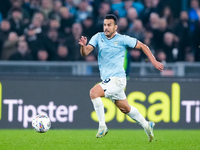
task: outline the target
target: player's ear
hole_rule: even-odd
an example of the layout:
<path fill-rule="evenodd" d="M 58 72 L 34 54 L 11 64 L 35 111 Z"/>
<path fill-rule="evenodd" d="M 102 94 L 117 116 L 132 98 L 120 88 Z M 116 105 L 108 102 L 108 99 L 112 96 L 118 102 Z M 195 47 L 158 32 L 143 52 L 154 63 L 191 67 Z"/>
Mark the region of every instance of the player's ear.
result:
<path fill-rule="evenodd" d="M 117 30 L 118 29 L 118 25 L 115 25 L 115 30 Z"/>

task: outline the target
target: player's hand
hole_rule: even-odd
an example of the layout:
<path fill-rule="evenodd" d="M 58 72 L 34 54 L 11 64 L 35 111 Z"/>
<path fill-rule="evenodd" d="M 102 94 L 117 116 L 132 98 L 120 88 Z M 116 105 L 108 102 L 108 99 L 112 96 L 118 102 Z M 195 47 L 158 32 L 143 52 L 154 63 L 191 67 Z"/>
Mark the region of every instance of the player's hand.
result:
<path fill-rule="evenodd" d="M 86 46 L 87 40 L 87 38 L 83 36 L 81 36 L 81 38 L 79 40 L 79 44 L 82 46 Z"/>
<path fill-rule="evenodd" d="M 155 68 L 161 71 L 163 71 L 164 67 L 165 66 L 161 63 L 157 61 L 156 60 L 153 64 Z"/>

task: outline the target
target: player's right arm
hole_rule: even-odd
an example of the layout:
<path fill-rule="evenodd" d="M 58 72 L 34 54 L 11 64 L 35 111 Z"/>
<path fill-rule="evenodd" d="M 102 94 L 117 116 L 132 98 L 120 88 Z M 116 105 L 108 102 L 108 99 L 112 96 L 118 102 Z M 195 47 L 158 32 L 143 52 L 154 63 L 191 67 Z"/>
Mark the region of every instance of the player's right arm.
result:
<path fill-rule="evenodd" d="M 79 38 L 79 43 L 81 47 L 80 48 L 80 52 L 83 57 L 89 55 L 87 54 L 91 54 L 90 53 L 94 48 L 94 47 L 90 45 L 86 45 L 87 41 L 87 38 L 83 36 L 81 36 L 80 40 Z"/>

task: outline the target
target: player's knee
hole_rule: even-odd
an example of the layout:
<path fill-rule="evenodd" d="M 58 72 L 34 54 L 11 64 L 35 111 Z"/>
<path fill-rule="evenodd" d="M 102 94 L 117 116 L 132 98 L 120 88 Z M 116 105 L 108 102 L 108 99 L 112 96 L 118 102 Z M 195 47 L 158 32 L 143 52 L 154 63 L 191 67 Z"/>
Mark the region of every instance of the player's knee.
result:
<path fill-rule="evenodd" d="M 91 89 L 90 92 L 90 97 L 91 99 L 95 99 L 95 98 L 99 97 L 97 93 L 96 94 L 95 90 Z"/>

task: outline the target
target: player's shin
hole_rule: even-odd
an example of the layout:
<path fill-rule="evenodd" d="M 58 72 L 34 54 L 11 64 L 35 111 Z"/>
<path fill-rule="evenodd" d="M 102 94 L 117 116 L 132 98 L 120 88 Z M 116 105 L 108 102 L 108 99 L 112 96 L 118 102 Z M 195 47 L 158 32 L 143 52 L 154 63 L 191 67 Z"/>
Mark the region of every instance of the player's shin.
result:
<path fill-rule="evenodd" d="M 139 124 L 145 129 L 149 128 L 148 127 L 148 123 L 145 119 L 140 113 L 137 108 L 136 108 L 132 106 L 130 106 L 131 108 L 130 112 L 126 114 L 128 115 L 128 116 Z"/>
<path fill-rule="evenodd" d="M 99 122 L 99 126 L 105 126 L 105 120 L 104 107 L 103 103 L 100 97 L 93 99 L 92 100 L 94 108 L 94 109 L 96 112 Z"/>

